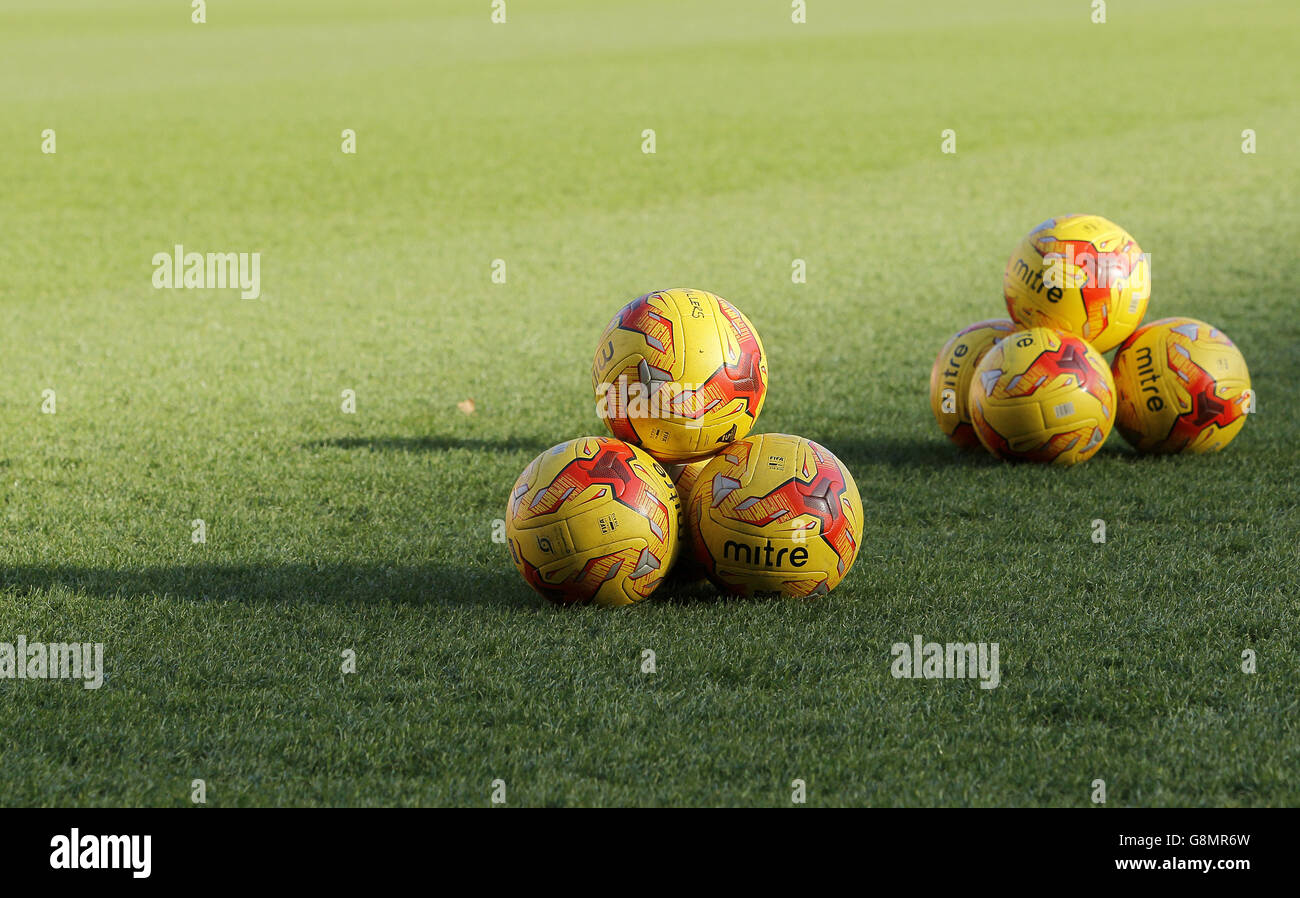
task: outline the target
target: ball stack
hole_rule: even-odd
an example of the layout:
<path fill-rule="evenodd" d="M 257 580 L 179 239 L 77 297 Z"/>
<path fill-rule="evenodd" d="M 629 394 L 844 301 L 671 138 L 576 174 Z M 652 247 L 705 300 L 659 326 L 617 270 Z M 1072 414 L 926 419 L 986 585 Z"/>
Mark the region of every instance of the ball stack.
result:
<path fill-rule="evenodd" d="M 822 595 L 839 584 L 855 560 L 862 533 L 862 503 L 850 473 L 832 453 L 810 440 L 782 434 L 750 435 L 767 396 L 768 364 L 762 341 L 749 319 L 727 300 L 702 290 L 672 289 L 643 295 L 620 309 L 600 336 L 591 372 L 597 414 L 613 437 L 586 437 L 563 443 L 543 453 L 522 472 L 510 495 L 506 519 L 507 539 L 515 566 L 534 589 L 557 603 L 631 604 L 649 596 L 670 574 L 681 583 L 707 577 L 722 590 L 734 594 Z"/>
<path fill-rule="evenodd" d="M 1235 345 L 1218 329 L 1190 318 L 1166 318 L 1141 326 L 1151 294 L 1150 259 L 1124 229 L 1097 215 L 1071 215 L 1047 220 L 1032 230 L 1016 247 L 1004 271 L 1004 297 L 1011 319 L 984 320 L 961 330 L 941 349 L 930 374 L 931 409 L 942 431 L 962 448 L 979 444 L 998 457 L 1073 466 L 1099 451 L 1114 426 L 1140 452 L 1202 452 L 1220 450 L 1238 433 L 1255 402 L 1246 365 Z M 1109 368 L 1101 354 L 1116 349 Z"/>

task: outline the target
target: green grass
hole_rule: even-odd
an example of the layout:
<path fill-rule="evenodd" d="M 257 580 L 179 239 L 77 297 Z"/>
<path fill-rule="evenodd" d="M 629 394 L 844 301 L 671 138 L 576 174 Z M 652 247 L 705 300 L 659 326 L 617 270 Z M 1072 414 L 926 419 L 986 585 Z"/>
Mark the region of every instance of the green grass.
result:
<path fill-rule="evenodd" d="M 1290 2 L 1111 2 L 1107 25 L 1090 25 L 1088 4 L 809 2 L 808 25 L 791 25 L 788 2 L 510 2 L 508 25 L 490 25 L 488 2 L 212 2 L 206 26 L 189 24 L 189 3 L 0 2 L 0 639 L 104 642 L 107 684 L 0 680 L 0 804 L 188 805 L 192 778 L 206 779 L 209 804 L 484 804 L 499 777 L 512 805 L 789 804 L 791 779 L 807 780 L 810 805 L 1089 804 L 1092 779 L 1106 779 L 1110 805 L 1300 805 L 1300 554 L 1297 263 L 1300 9 Z M 853 471 L 867 510 L 862 552 L 843 586 L 821 602 L 717 602 L 699 590 L 621 610 L 552 608 L 527 590 L 491 533 L 515 476 L 541 448 L 600 429 L 588 392 L 593 344 L 614 309 L 645 290 L 682 284 L 720 292 L 753 319 L 770 352 L 771 388 L 759 430 L 795 432 L 827 444 Z M 1092 210 L 1123 223 L 1154 256 L 1151 314 L 1207 318 L 1230 334 L 1247 356 L 1261 409 L 1227 451 L 1211 458 L 1140 459 L 1115 434 L 1099 456 L 1072 471 L 1011 466 L 949 447 L 925 401 L 929 364 L 951 331 L 1001 312 L 1000 271 L 1015 241 L 1046 216 Z M 893 679 L 889 647 L 914 635 L 1001 644 L 1002 685 Z M 261 252 L 263 299 L 222 291 L 154 291 L 150 259 L 178 242 L 193 250 Z M 357 130 L 358 154 L 340 153 L 341 129 Z M 42 129 L 57 129 L 58 154 L 40 153 Z M 807 260 L 808 284 L 791 284 L 791 259 Z M 958 154 L 939 152 L 943 129 L 957 130 Z M 1239 151 L 1244 128 L 1258 132 L 1258 154 Z M 639 152 L 644 128 L 657 130 L 657 154 Z M 207 544 L 190 542 L 192 519 L 207 521 Z M 638 672 L 645 648 L 657 652 L 657 674 Z M 357 414 L 340 412 L 342 390 L 357 391 Z M 1106 519 L 1108 542 L 1090 541 L 1092 519 Z M 508 283 L 490 282 L 495 258 L 507 260 Z M 1258 652 L 1258 673 L 1240 672 L 1245 648 Z M 56 390 L 57 414 L 40 413 L 44 389 Z M 349 647 L 358 672 L 339 673 Z"/>

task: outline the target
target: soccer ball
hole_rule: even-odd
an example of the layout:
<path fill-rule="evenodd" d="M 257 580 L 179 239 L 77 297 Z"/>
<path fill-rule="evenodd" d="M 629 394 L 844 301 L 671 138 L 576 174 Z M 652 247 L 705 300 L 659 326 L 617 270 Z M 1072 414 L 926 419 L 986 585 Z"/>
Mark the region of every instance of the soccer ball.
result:
<path fill-rule="evenodd" d="M 1218 329 L 1196 319 L 1178 317 L 1157 320 L 1138 330 L 1124 342 L 1113 360 L 1112 371 L 1118 394 L 1116 426 L 1127 441 L 1140 451 L 1158 453 L 1218 451 L 1228 444 L 1243 427 L 1246 414 L 1254 410 L 1254 397 L 1245 360 L 1233 342 Z"/>
<path fill-rule="evenodd" d="M 1103 353 L 1120 344 L 1143 321 L 1151 289 L 1149 259 L 1127 232 L 1109 220 L 1096 215 L 1069 215 L 1047 220 L 1031 231 L 1014 250 L 1004 272 L 1004 294 L 1010 316 L 1023 327 L 1049 327 L 1082 337 Z"/>
<path fill-rule="evenodd" d="M 768 383 L 767 359 L 760 338 L 747 318 L 726 300 L 701 290 L 675 289 L 641 295 L 618 312 L 602 334 L 591 370 L 598 414 L 615 437 L 641 447 L 666 465 L 711 457 L 720 448 L 749 434 L 762 408 Z"/>
<path fill-rule="evenodd" d="M 984 446 L 997 457 L 1070 465 L 1086 460 L 1100 448 L 1112 429 L 1116 394 L 1111 373 L 1100 353 L 1082 339 L 1041 326 L 1006 337 L 991 347 L 973 373 L 969 401 L 973 427 Z"/>
<path fill-rule="evenodd" d="M 689 497 L 695 485 L 698 481 L 699 475 L 707 464 L 708 458 L 698 461 L 669 468 L 669 473 L 677 488 L 684 509 L 689 504 Z"/>
<path fill-rule="evenodd" d="M 978 322 L 963 329 L 950 339 L 939 352 L 930 374 L 930 400 L 933 413 L 942 431 L 957 445 L 966 448 L 978 446 L 979 441 L 970 422 L 968 399 L 971 374 L 989 348 L 1000 338 L 1019 329 L 1015 323 L 1006 319 L 995 319 Z"/>
<path fill-rule="evenodd" d="M 689 501 L 700 474 L 708 463 L 707 459 L 669 468 L 669 473 L 675 483 L 683 510 L 689 508 Z M 684 583 L 692 583 L 705 577 L 705 570 L 696 560 L 691 546 L 687 545 L 688 538 L 684 533 L 682 539 L 684 543 L 676 562 L 670 570 L 668 575 L 669 579 Z"/>
<path fill-rule="evenodd" d="M 730 445 L 706 465 L 691 495 L 687 518 L 696 557 L 708 576 L 723 591 L 744 595 L 779 593 L 790 596 L 825 595 L 846 575 L 858 552 L 863 527 L 862 504 L 852 476 L 831 452 L 813 441 L 784 434 L 763 434 Z"/>
<path fill-rule="evenodd" d="M 563 604 L 593 601 L 603 605 L 627 605 L 648 597 L 662 581 L 678 549 L 681 515 L 677 491 L 664 468 L 644 452 L 619 440 L 603 437 L 586 437 L 556 445 L 533 460 L 516 481 L 509 498 L 505 529 L 513 561 L 529 585 L 552 601 Z"/>

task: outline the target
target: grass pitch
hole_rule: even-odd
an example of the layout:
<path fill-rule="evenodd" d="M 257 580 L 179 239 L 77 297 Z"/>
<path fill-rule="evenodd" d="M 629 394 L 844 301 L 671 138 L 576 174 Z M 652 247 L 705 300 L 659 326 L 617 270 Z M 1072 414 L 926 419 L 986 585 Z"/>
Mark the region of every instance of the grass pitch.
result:
<path fill-rule="evenodd" d="M 1093 779 L 1106 780 L 1108 805 L 1300 804 L 1300 556 L 1297 265 L 1300 11 L 1292 2 L 1111 3 L 1107 24 L 1091 24 L 1088 4 L 811 2 L 802 26 L 784 2 L 509 2 L 507 24 L 491 25 L 489 3 L 214 2 L 200 26 L 185 3 L 20 1 L 0 5 L 0 308 L 0 639 L 103 642 L 106 684 L 1 680 L 0 803 L 189 805 L 192 779 L 205 779 L 207 804 L 486 804 L 496 779 L 513 805 L 790 804 L 792 779 L 806 780 L 809 805 L 1090 804 Z M 527 590 L 492 532 L 515 476 L 540 449 L 599 429 L 588 388 L 593 343 L 613 311 L 634 295 L 665 286 L 699 286 L 731 299 L 754 321 L 770 352 L 771 388 L 759 430 L 797 433 L 827 444 L 853 471 L 867 510 L 863 550 L 843 586 L 821 602 L 723 602 L 691 589 L 624 610 L 554 609 Z M 1094 211 L 1125 225 L 1153 257 L 1152 318 L 1181 313 L 1216 323 L 1244 350 L 1260 411 L 1218 457 L 1141 459 L 1115 433 L 1099 456 L 1073 471 L 1006 465 L 950 448 L 930 419 L 925 382 L 937 347 L 963 324 L 1001 315 L 1000 272 L 1015 241 L 1046 216 Z M 1002 684 L 892 678 L 890 648 L 918 633 L 927 640 L 999 642 Z M 261 252 L 261 299 L 226 290 L 154 290 L 150 258 L 179 244 L 198 252 Z M 792 260 L 806 260 L 807 284 L 791 283 Z M 342 129 L 355 130 L 357 153 L 341 153 Z M 944 129 L 956 131 L 957 153 L 939 152 Z M 55 130 L 57 153 L 41 153 L 43 130 Z M 643 650 L 656 652 L 657 673 L 641 673 Z"/>

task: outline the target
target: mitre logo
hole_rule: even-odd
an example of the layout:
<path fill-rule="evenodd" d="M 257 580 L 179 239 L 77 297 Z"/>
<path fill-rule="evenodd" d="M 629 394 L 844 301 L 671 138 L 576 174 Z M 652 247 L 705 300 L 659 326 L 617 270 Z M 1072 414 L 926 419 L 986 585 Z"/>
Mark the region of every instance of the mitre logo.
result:
<path fill-rule="evenodd" d="M 754 567 L 779 568 L 784 566 L 787 551 L 790 565 L 794 567 L 803 567 L 807 562 L 809 551 L 804 547 L 782 547 L 776 550 L 774 559 L 773 554 L 774 547 L 769 539 L 763 547 L 757 544 L 751 546 L 728 539 L 723 546 L 723 558 Z"/>

